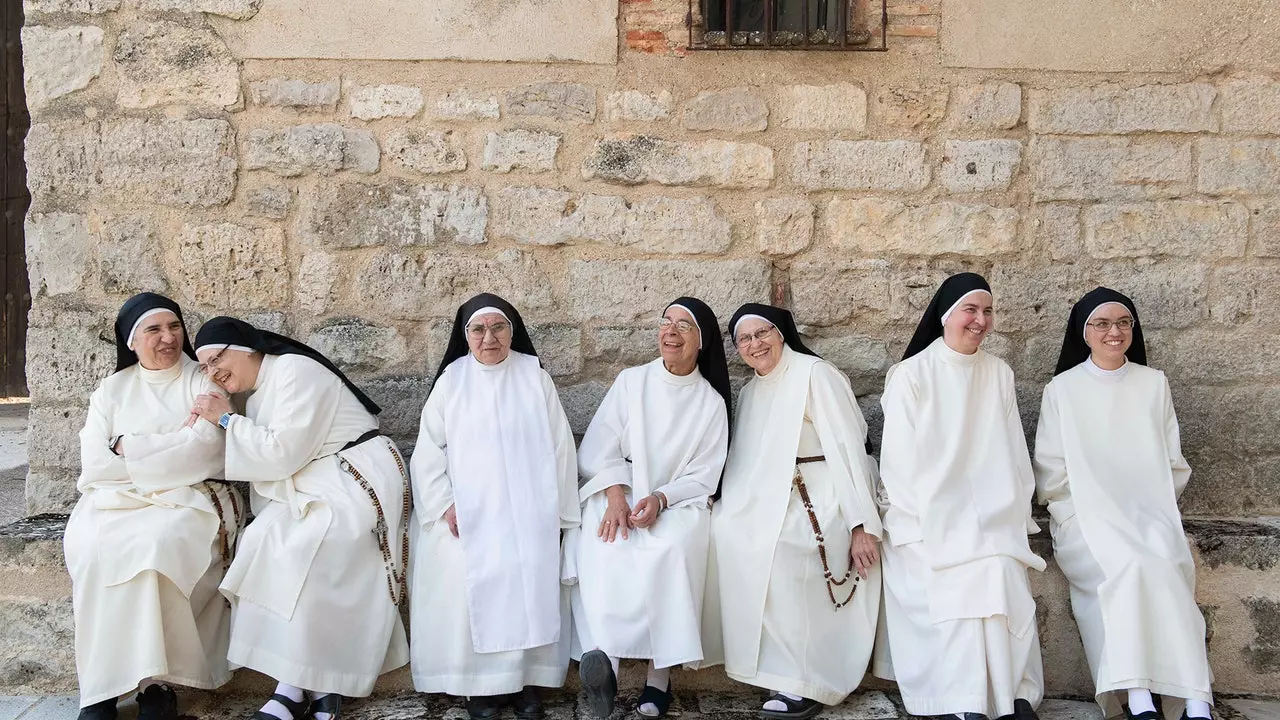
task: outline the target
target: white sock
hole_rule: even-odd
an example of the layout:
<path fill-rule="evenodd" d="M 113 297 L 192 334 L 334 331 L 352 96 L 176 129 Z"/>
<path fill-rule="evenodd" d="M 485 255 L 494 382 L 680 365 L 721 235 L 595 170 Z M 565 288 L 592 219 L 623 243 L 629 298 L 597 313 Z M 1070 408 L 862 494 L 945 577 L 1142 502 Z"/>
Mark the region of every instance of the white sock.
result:
<path fill-rule="evenodd" d="M 1128 704 L 1131 715 L 1139 715 L 1146 712 L 1154 712 L 1155 708 L 1152 696 L 1150 690 L 1139 688 L 1128 689 Z"/>
<path fill-rule="evenodd" d="M 646 683 L 658 690 L 667 691 L 669 687 L 670 677 L 670 667 L 658 669 L 651 662 L 648 670 Z"/>
<path fill-rule="evenodd" d="M 283 720 L 295 720 L 289 709 L 276 700 L 272 699 L 267 702 L 261 709 L 263 712 Z M 295 687 L 284 683 L 278 683 L 275 693 L 286 697 L 295 702 L 301 702 L 304 697 L 304 691 L 300 688 Z"/>
<path fill-rule="evenodd" d="M 1196 700 L 1188 699 L 1186 702 L 1186 713 L 1189 718 L 1198 718 L 1211 719 L 1211 707 L 1209 703 L 1201 700 Z"/>
<path fill-rule="evenodd" d="M 316 712 L 314 715 L 315 720 L 332 720 L 332 714 L 327 712 Z M 320 693 L 314 694 L 312 698 L 313 702 L 329 695 L 331 693 Z"/>
<path fill-rule="evenodd" d="M 788 708 L 786 704 L 779 700 L 769 700 L 764 705 L 762 709 L 777 712 L 786 712 Z M 777 694 L 781 695 L 793 701 L 800 701 L 804 699 L 800 696 L 795 695 L 788 693 L 779 691 Z"/>

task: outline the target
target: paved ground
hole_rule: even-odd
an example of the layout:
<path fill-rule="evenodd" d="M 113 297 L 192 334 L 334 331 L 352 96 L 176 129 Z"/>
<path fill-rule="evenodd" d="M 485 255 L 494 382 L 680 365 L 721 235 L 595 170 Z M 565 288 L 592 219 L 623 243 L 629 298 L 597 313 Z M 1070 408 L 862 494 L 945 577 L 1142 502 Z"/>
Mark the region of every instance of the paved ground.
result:
<path fill-rule="evenodd" d="M 25 480 L 27 472 L 27 422 L 29 405 L 25 402 L 0 402 L 0 527 L 25 516 Z M 5 718 L 3 701 L 0 699 L 0 718 Z"/>

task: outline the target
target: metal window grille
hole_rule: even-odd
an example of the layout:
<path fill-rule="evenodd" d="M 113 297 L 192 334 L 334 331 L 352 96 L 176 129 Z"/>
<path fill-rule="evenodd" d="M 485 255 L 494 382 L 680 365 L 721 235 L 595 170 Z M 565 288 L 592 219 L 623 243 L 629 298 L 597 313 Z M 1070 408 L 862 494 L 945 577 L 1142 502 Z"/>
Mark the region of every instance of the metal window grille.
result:
<path fill-rule="evenodd" d="M 692 50 L 787 50 L 830 51 L 887 51 L 888 19 L 887 0 L 879 0 L 879 32 L 872 31 L 869 19 L 871 0 L 688 0 L 687 26 L 689 35 L 688 48 Z"/>

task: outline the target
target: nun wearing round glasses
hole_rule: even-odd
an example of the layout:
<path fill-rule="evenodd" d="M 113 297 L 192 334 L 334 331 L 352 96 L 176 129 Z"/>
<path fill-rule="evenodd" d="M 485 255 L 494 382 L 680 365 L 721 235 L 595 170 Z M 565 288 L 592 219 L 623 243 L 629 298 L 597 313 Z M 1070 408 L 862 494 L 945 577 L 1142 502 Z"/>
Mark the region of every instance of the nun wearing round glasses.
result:
<path fill-rule="evenodd" d="M 467 710 L 474 720 L 493 719 L 508 701 L 522 720 L 541 717 L 544 711 L 539 688 L 563 686 L 570 650 L 569 588 L 562 585 L 561 532 L 579 526 L 576 459 L 572 432 L 552 380 L 542 368 L 523 321 L 514 307 L 498 296 L 484 292 L 459 306 L 446 350 L 423 410 L 412 466 L 415 499 L 413 528 L 414 556 L 411 601 L 413 682 L 418 691 L 467 697 Z"/>
<path fill-rule="evenodd" d="M 837 705 L 862 682 L 872 650 L 881 596 L 877 546 L 882 527 L 874 499 L 875 467 L 866 450 L 867 427 L 846 376 L 804 345 L 788 310 L 755 303 L 742 306 L 729 323 L 740 357 L 756 372 L 742 391 L 720 499 L 713 510 L 707 605 L 702 628 L 710 662 L 713 650 L 723 646 L 723 660 L 728 677 L 773 692 L 760 711 L 761 716 L 780 720 L 812 717 L 826 705 Z"/>
<path fill-rule="evenodd" d="M 961 273 L 944 280 L 922 317 L 901 361 L 889 370 L 881 400 L 885 420 L 880 468 L 885 495 L 884 596 L 889 659 L 877 658 L 876 675 L 897 680 L 907 711 L 915 715 L 1032 719 L 1043 692 L 1043 672 L 1028 569 L 1044 570 L 1045 562 L 1030 550 L 1027 534 L 1039 531 L 1030 514 L 1034 480 L 1016 400 L 1013 372 L 1006 363 L 980 348 L 996 322 L 990 285 L 976 273 Z"/>
<path fill-rule="evenodd" d="M 398 608 L 403 592 L 409 488 L 403 461 L 393 441 L 378 434 L 378 406 L 321 354 L 302 343 L 231 317 L 208 320 L 196 336 L 196 352 L 206 373 L 227 393 L 250 393 L 241 416 L 222 395 L 202 395 L 195 405 L 200 416 L 226 429 L 226 478 L 251 483 L 254 515 L 221 587 L 234 608 L 229 661 L 275 678 L 279 684 L 270 700 L 253 716 L 258 720 L 336 720 L 341 711 L 341 698 L 369 696 L 379 675 L 408 662 L 408 647 Z"/>
<path fill-rule="evenodd" d="M 1072 604 L 1095 683 L 1096 698 L 1107 717 L 1153 720 L 1160 718 L 1153 694 L 1183 704 L 1183 718 L 1210 718 L 1212 674 L 1206 656 L 1204 619 L 1195 601 L 1195 567 L 1176 503 L 1192 473 L 1181 451 L 1178 424 L 1165 374 L 1146 365 L 1146 349 L 1136 307 L 1127 296 L 1102 286 L 1085 295 L 1072 309 L 1054 379 L 1045 387 L 1037 435 L 1034 466 L 1039 500 L 1049 508 L 1056 560 L 1069 580 Z"/>
<path fill-rule="evenodd" d="M 232 676 L 226 659 L 230 614 L 217 589 L 236 540 L 242 503 L 236 492 L 222 483 L 206 482 L 223 474 L 223 439 L 216 425 L 191 414 L 195 401 L 214 388 L 199 372 L 178 304 L 152 292 L 131 297 L 120 310 L 115 323 L 117 366 L 91 396 L 87 421 L 80 434 L 82 469 L 77 486 L 82 495 L 67 523 L 63 546 L 72 582 L 76 657 L 83 720 L 115 719 L 117 698 L 138 689 L 139 719 L 177 720 L 177 703 L 171 684 L 210 690 L 226 683 Z"/>
<path fill-rule="evenodd" d="M 585 531 L 574 534 L 568 553 L 576 555 L 578 581 L 571 594 L 581 679 L 592 712 L 601 719 L 611 715 L 616 697 L 618 663 L 621 658 L 649 660 L 648 678 L 638 701 L 638 715 L 654 718 L 666 715 L 671 703 L 670 667 L 703 660 L 700 630 L 710 528 L 710 498 L 718 490 L 729 442 L 728 406 L 731 392 L 722 338 L 715 314 L 697 298 L 681 297 L 668 306 L 659 322 L 656 337 L 660 357 L 649 363 L 620 372 L 586 431 L 578 456 L 583 484 L 579 490 Z"/>

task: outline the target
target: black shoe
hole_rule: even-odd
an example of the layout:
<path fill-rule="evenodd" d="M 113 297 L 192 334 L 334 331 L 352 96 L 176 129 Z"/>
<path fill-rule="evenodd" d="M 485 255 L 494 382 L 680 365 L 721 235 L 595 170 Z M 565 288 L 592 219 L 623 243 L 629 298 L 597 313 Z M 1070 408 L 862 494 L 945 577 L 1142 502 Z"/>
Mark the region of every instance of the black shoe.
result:
<path fill-rule="evenodd" d="M 1039 720 L 1038 716 L 1028 700 L 1019 698 L 1015 699 L 1014 708 L 1014 716 L 1015 720 Z"/>
<path fill-rule="evenodd" d="M 1161 720 L 1162 716 L 1158 709 L 1137 714 L 1136 715 L 1131 712 L 1129 706 L 1126 704 L 1121 707 L 1127 720 Z"/>
<path fill-rule="evenodd" d="M 153 684 L 137 695 L 138 714 L 137 720 L 177 720 L 178 716 L 176 692 L 169 685 Z"/>
<path fill-rule="evenodd" d="M 475 696 L 466 698 L 466 709 L 471 720 L 492 720 L 500 715 L 501 707 L 500 698 L 495 696 Z"/>
<path fill-rule="evenodd" d="M 520 720 L 536 720 L 543 717 L 545 712 L 540 689 L 534 686 L 525 686 L 521 691 L 512 697 L 512 704 L 515 715 Z"/>
<path fill-rule="evenodd" d="M 673 700 L 673 694 L 669 680 L 668 682 L 669 688 L 665 691 L 646 684 L 638 699 L 636 712 L 640 717 L 653 719 L 662 718 L 666 715 Z M 642 709 L 647 704 L 652 704 L 657 710 L 657 714 L 649 714 Z"/>
<path fill-rule="evenodd" d="M 313 718 L 319 713 L 327 713 L 331 716 L 331 720 L 338 720 L 341 713 L 341 707 L 343 696 L 336 693 L 330 693 L 312 701 L 308 712 L 308 716 Z"/>
<path fill-rule="evenodd" d="M 617 693 L 617 679 L 608 656 L 602 651 L 597 649 L 584 653 L 579 662 L 579 672 L 581 685 L 586 695 L 589 708 L 594 716 L 603 720 L 612 714 Z"/>
<path fill-rule="evenodd" d="M 117 716 L 117 698 L 110 698 L 110 699 L 98 702 L 81 708 L 78 715 L 78 720 L 114 720 Z"/>
<path fill-rule="evenodd" d="M 817 701 L 806 698 L 799 700 L 794 700 L 787 696 L 780 693 L 775 693 L 767 701 L 779 701 L 786 705 L 787 710 L 780 711 L 761 709 L 759 713 L 760 717 L 772 720 L 806 720 L 818 714 L 825 706 Z"/>

